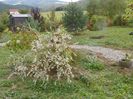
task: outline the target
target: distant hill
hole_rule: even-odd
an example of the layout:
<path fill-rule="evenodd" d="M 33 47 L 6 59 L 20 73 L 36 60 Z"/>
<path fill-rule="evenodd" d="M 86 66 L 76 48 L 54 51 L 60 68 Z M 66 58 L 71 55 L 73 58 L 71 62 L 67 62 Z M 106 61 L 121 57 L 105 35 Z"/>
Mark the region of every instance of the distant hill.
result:
<path fill-rule="evenodd" d="M 12 5 L 6 4 L 2 2 L 0 2 L 0 12 L 6 10 L 13 8 L 20 9 L 31 9 L 31 6 L 23 5 Z"/>
<path fill-rule="evenodd" d="M 71 0 L 65 0 L 67 1 L 63 0 L 4 0 L 1 2 L 7 3 L 5 4 L 16 5 L 21 4 L 22 5 L 26 5 L 36 7 L 42 8 L 40 9 L 44 10 L 52 10 L 58 7 L 64 6 L 64 5 L 68 4 L 68 1 L 70 2 Z M 79 0 L 75 0 L 77 1 Z"/>
<path fill-rule="evenodd" d="M 62 3 L 63 4 L 65 3 L 59 0 L 27 0 L 29 1 L 25 0 L 4 0 L 1 2 L 5 2 L 3 3 L 13 5 L 18 5 L 18 4 L 31 6 L 38 7 L 44 9 L 48 9 L 53 7 L 57 7 L 61 5 L 62 7 Z"/>
<path fill-rule="evenodd" d="M 63 9 L 61 8 L 65 6 L 69 3 L 67 2 L 65 2 L 61 0 L 4 0 L 0 2 L 0 11 L 11 8 L 15 8 L 19 9 L 22 8 L 20 9 L 25 8 L 31 8 L 31 6 L 36 7 L 42 8 L 41 9 L 42 11 L 46 11 L 53 10 L 57 8 L 57 10 Z M 80 5 L 84 3 L 81 1 L 85 1 L 86 0 L 80 0 L 78 1 Z"/>

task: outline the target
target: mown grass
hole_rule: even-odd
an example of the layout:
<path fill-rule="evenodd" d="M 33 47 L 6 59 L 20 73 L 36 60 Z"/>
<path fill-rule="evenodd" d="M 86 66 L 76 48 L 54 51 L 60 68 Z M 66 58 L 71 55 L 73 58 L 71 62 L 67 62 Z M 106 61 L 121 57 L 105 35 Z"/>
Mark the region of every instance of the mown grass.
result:
<path fill-rule="evenodd" d="M 127 49 L 132 50 L 133 48 L 133 36 L 129 35 L 129 33 L 133 31 L 133 28 L 131 27 L 126 27 L 114 26 L 112 27 L 107 27 L 104 29 L 100 31 L 92 31 L 86 30 L 80 33 L 80 35 L 74 35 L 73 38 L 73 42 L 78 43 L 82 45 L 87 45 L 102 46 L 115 48 L 120 49 Z M 56 11 L 55 13 L 58 20 L 61 20 L 64 12 L 62 11 Z M 49 12 L 42 12 L 42 14 L 45 18 L 46 17 L 51 13 Z M 93 38 L 97 37 L 100 36 L 103 38 L 99 39 L 95 39 Z"/>
<path fill-rule="evenodd" d="M 62 20 L 62 17 L 64 13 L 64 11 L 57 11 L 56 10 L 55 15 L 57 19 L 58 20 Z M 42 14 L 41 12 L 42 16 L 44 16 L 46 19 L 50 14 L 52 12 L 42 12 Z"/>
<path fill-rule="evenodd" d="M 132 50 L 133 48 L 133 36 L 132 36 L 128 34 L 133 31 L 133 28 L 125 27 L 108 27 L 103 30 L 101 31 L 92 31 L 86 30 L 88 31 L 81 32 L 81 34 L 76 36 L 76 35 L 73 36 L 73 40 L 74 42 L 78 42 L 79 44 L 86 45 L 84 44 L 88 45 L 101 46 L 111 47 L 121 49 L 128 49 Z M 102 38 L 98 39 L 98 36 Z"/>
<path fill-rule="evenodd" d="M 6 65 L 6 64 L 9 60 L 8 56 L 9 57 L 11 53 L 7 48 L 0 48 L 0 99 L 48 99 L 126 99 L 132 99 L 133 97 L 133 75 L 129 76 L 125 74 L 121 73 L 118 72 L 118 67 L 105 66 L 104 68 L 99 70 L 95 70 L 88 68 L 86 70 L 86 68 L 87 61 L 84 63 L 83 59 L 86 59 L 87 53 L 76 54 L 78 55 L 76 59 L 75 57 L 76 64 L 75 62 L 75 67 L 80 68 L 78 69 L 82 72 L 86 75 L 82 75 L 76 79 L 75 78 L 71 84 L 69 84 L 64 81 L 60 82 L 55 85 L 53 81 L 46 85 L 40 86 L 39 83 L 36 85 L 32 84 L 34 83 L 29 79 L 25 79 L 27 80 L 23 81 L 17 77 L 14 77 L 10 79 L 7 79 L 11 72 L 11 68 Z"/>

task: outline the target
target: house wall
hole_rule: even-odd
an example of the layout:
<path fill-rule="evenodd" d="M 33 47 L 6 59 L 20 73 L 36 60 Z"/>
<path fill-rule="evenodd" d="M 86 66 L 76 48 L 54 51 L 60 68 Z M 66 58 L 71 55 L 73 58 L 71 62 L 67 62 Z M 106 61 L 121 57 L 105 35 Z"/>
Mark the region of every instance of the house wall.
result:
<path fill-rule="evenodd" d="M 24 18 L 20 17 L 22 18 L 14 18 L 14 22 L 15 26 L 19 26 L 23 24 L 27 21 L 28 18 Z"/>
<path fill-rule="evenodd" d="M 10 17 L 10 28 L 12 31 L 16 31 L 16 27 L 23 25 L 27 20 L 29 18 L 25 17 Z"/>

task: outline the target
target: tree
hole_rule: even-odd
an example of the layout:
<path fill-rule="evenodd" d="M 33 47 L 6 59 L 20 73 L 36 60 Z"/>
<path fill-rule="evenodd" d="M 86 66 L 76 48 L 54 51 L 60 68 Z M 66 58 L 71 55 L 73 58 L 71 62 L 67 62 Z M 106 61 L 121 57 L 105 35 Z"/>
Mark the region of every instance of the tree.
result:
<path fill-rule="evenodd" d="M 41 28 L 40 29 L 39 28 L 40 32 L 44 32 L 45 30 L 45 20 L 43 16 L 41 16 L 40 11 L 40 9 L 38 8 L 32 8 L 31 11 L 31 13 L 33 17 L 33 19 L 39 23 L 39 25 L 37 25 Z"/>
<path fill-rule="evenodd" d="M 75 3 L 71 3 L 66 7 L 65 14 L 63 17 L 63 19 L 64 27 L 65 27 L 67 31 L 72 32 L 77 32 L 83 29 L 86 24 L 86 16 L 84 14 L 83 10 Z"/>
<path fill-rule="evenodd" d="M 9 23 L 9 18 L 7 13 L 2 13 L 0 16 L 0 32 L 3 32 L 7 27 L 8 29 Z"/>
<path fill-rule="evenodd" d="M 107 23 L 108 21 L 108 25 L 112 25 L 113 23 L 113 18 L 117 16 L 116 15 L 122 16 L 124 14 L 126 6 L 126 4 L 125 0 L 89 0 L 88 3 L 87 9 L 89 16 L 90 20 L 93 16 L 94 15 L 107 16 L 108 18 Z"/>
<path fill-rule="evenodd" d="M 101 10 L 103 14 L 104 15 L 109 16 L 107 17 L 112 18 L 117 15 L 121 15 L 124 14 L 126 6 L 125 0 L 114 0 L 116 1 L 112 0 L 100 0 Z"/>
<path fill-rule="evenodd" d="M 125 19 L 129 21 L 133 20 L 133 0 L 128 0 L 128 5 L 125 12 L 126 12 L 125 15 Z"/>
<path fill-rule="evenodd" d="M 96 15 L 109 16 L 107 17 L 112 18 L 117 15 L 120 15 L 124 13 L 126 7 L 126 3 L 125 0 L 114 0 L 116 1 L 112 0 L 89 0 L 87 8 L 87 10 L 91 17 L 92 15 Z"/>
<path fill-rule="evenodd" d="M 88 14 L 90 18 L 94 15 L 98 15 L 100 11 L 99 12 L 100 9 L 99 0 L 90 0 L 88 1 L 87 10 Z"/>

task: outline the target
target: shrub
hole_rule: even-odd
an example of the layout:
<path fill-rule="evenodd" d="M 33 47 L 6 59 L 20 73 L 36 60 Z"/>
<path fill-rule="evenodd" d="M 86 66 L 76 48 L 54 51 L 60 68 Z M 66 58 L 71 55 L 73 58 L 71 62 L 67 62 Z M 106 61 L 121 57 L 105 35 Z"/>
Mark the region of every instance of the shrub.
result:
<path fill-rule="evenodd" d="M 124 18 L 129 21 L 132 20 L 133 20 L 133 15 L 132 17 L 133 13 L 133 5 L 132 7 L 133 3 L 133 0 L 127 0 L 127 9 L 126 7 Z"/>
<path fill-rule="evenodd" d="M 110 0 L 105 0 L 107 1 L 103 0 L 85 0 L 88 1 L 87 6 L 87 11 L 90 17 L 94 15 L 97 15 L 106 16 L 110 18 L 112 18 L 117 15 L 120 14 L 124 14 L 126 6 L 126 4 L 125 0 L 116 0 L 118 1 Z"/>
<path fill-rule="evenodd" d="M 129 27 L 133 27 L 133 20 L 129 19 L 131 20 L 128 20 L 128 23 L 127 23 Z"/>
<path fill-rule="evenodd" d="M 65 11 L 65 16 L 64 14 L 63 19 L 64 27 L 65 27 L 67 31 L 72 32 L 77 32 L 83 30 L 83 28 L 84 28 L 86 24 L 86 19 L 88 18 L 84 15 L 84 11 L 75 3 L 70 3 L 67 7 Z"/>
<path fill-rule="evenodd" d="M 99 16 L 95 15 L 90 19 L 89 24 L 91 23 L 92 26 L 90 27 L 92 28 L 88 27 L 90 30 L 100 30 L 105 29 L 103 28 L 107 26 L 107 24 L 106 19 L 107 21 L 106 17 L 102 16 Z"/>
<path fill-rule="evenodd" d="M 72 67 L 70 66 L 70 62 L 71 62 L 73 58 L 72 57 L 72 52 L 68 45 L 69 41 L 71 37 L 68 35 L 64 33 L 57 32 L 57 33 L 50 34 L 46 36 L 42 35 L 38 35 L 38 40 L 35 40 L 32 44 L 32 48 L 30 52 L 22 56 L 16 58 L 19 58 L 16 60 L 17 59 L 11 58 L 15 60 L 12 61 L 15 67 L 15 71 L 11 76 L 15 74 L 20 76 L 21 78 L 30 77 L 34 79 L 32 80 L 36 83 L 38 81 L 43 81 L 43 83 L 50 80 L 51 79 L 56 81 L 57 80 L 65 79 L 69 82 L 71 82 L 71 78 L 73 78 Z M 26 62 L 26 57 L 32 57 L 32 62 Z"/>
<path fill-rule="evenodd" d="M 31 11 L 31 13 L 33 17 L 33 19 L 37 22 L 38 22 L 40 28 L 40 32 L 44 32 L 45 30 L 45 28 L 44 28 L 46 24 L 45 25 L 45 20 L 43 16 L 41 16 L 40 11 L 40 9 L 38 8 L 33 8 Z"/>
<path fill-rule="evenodd" d="M 2 13 L 0 16 L 0 32 L 3 32 L 8 26 L 9 22 L 9 18 L 7 13 Z"/>
<path fill-rule="evenodd" d="M 33 29 L 39 31 L 41 31 L 40 23 L 38 21 L 33 19 L 34 18 L 29 18 L 26 23 L 24 27 L 27 28 Z"/>
<path fill-rule="evenodd" d="M 115 26 L 122 26 L 127 25 L 127 21 L 122 17 L 124 16 L 118 15 L 114 18 L 113 23 Z"/>
<path fill-rule="evenodd" d="M 100 8 L 99 0 L 90 0 L 88 1 L 86 0 L 87 2 L 86 1 L 87 5 L 87 11 L 90 18 L 94 15 L 98 15 L 101 9 Z"/>
<path fill-rule="evenodd" d="M 46 20 L 45 19 L 46 24 L 45 29 L 47 31 L 56 31 L 57 29 L 61 24 L 62 23 L 60 19 L 59 21 L 56 16 L 55 11 L 52 11 L 52 13 L 51 11 L 49 15 L 48 13 Z"/>
<path fill-rule="evenodd" d="M 11 39 L 9 43 L 8 42 L 7 47 L 11 50 L 15 52 L 23 50 L 26 50 L 31 48 L 31 45 L 32 41 L 36 39 L 36 35 L 30 31 L 26 30 L 25 31 L 21 31 L 15 34 L 12 33 L 11 35 Z"/>

